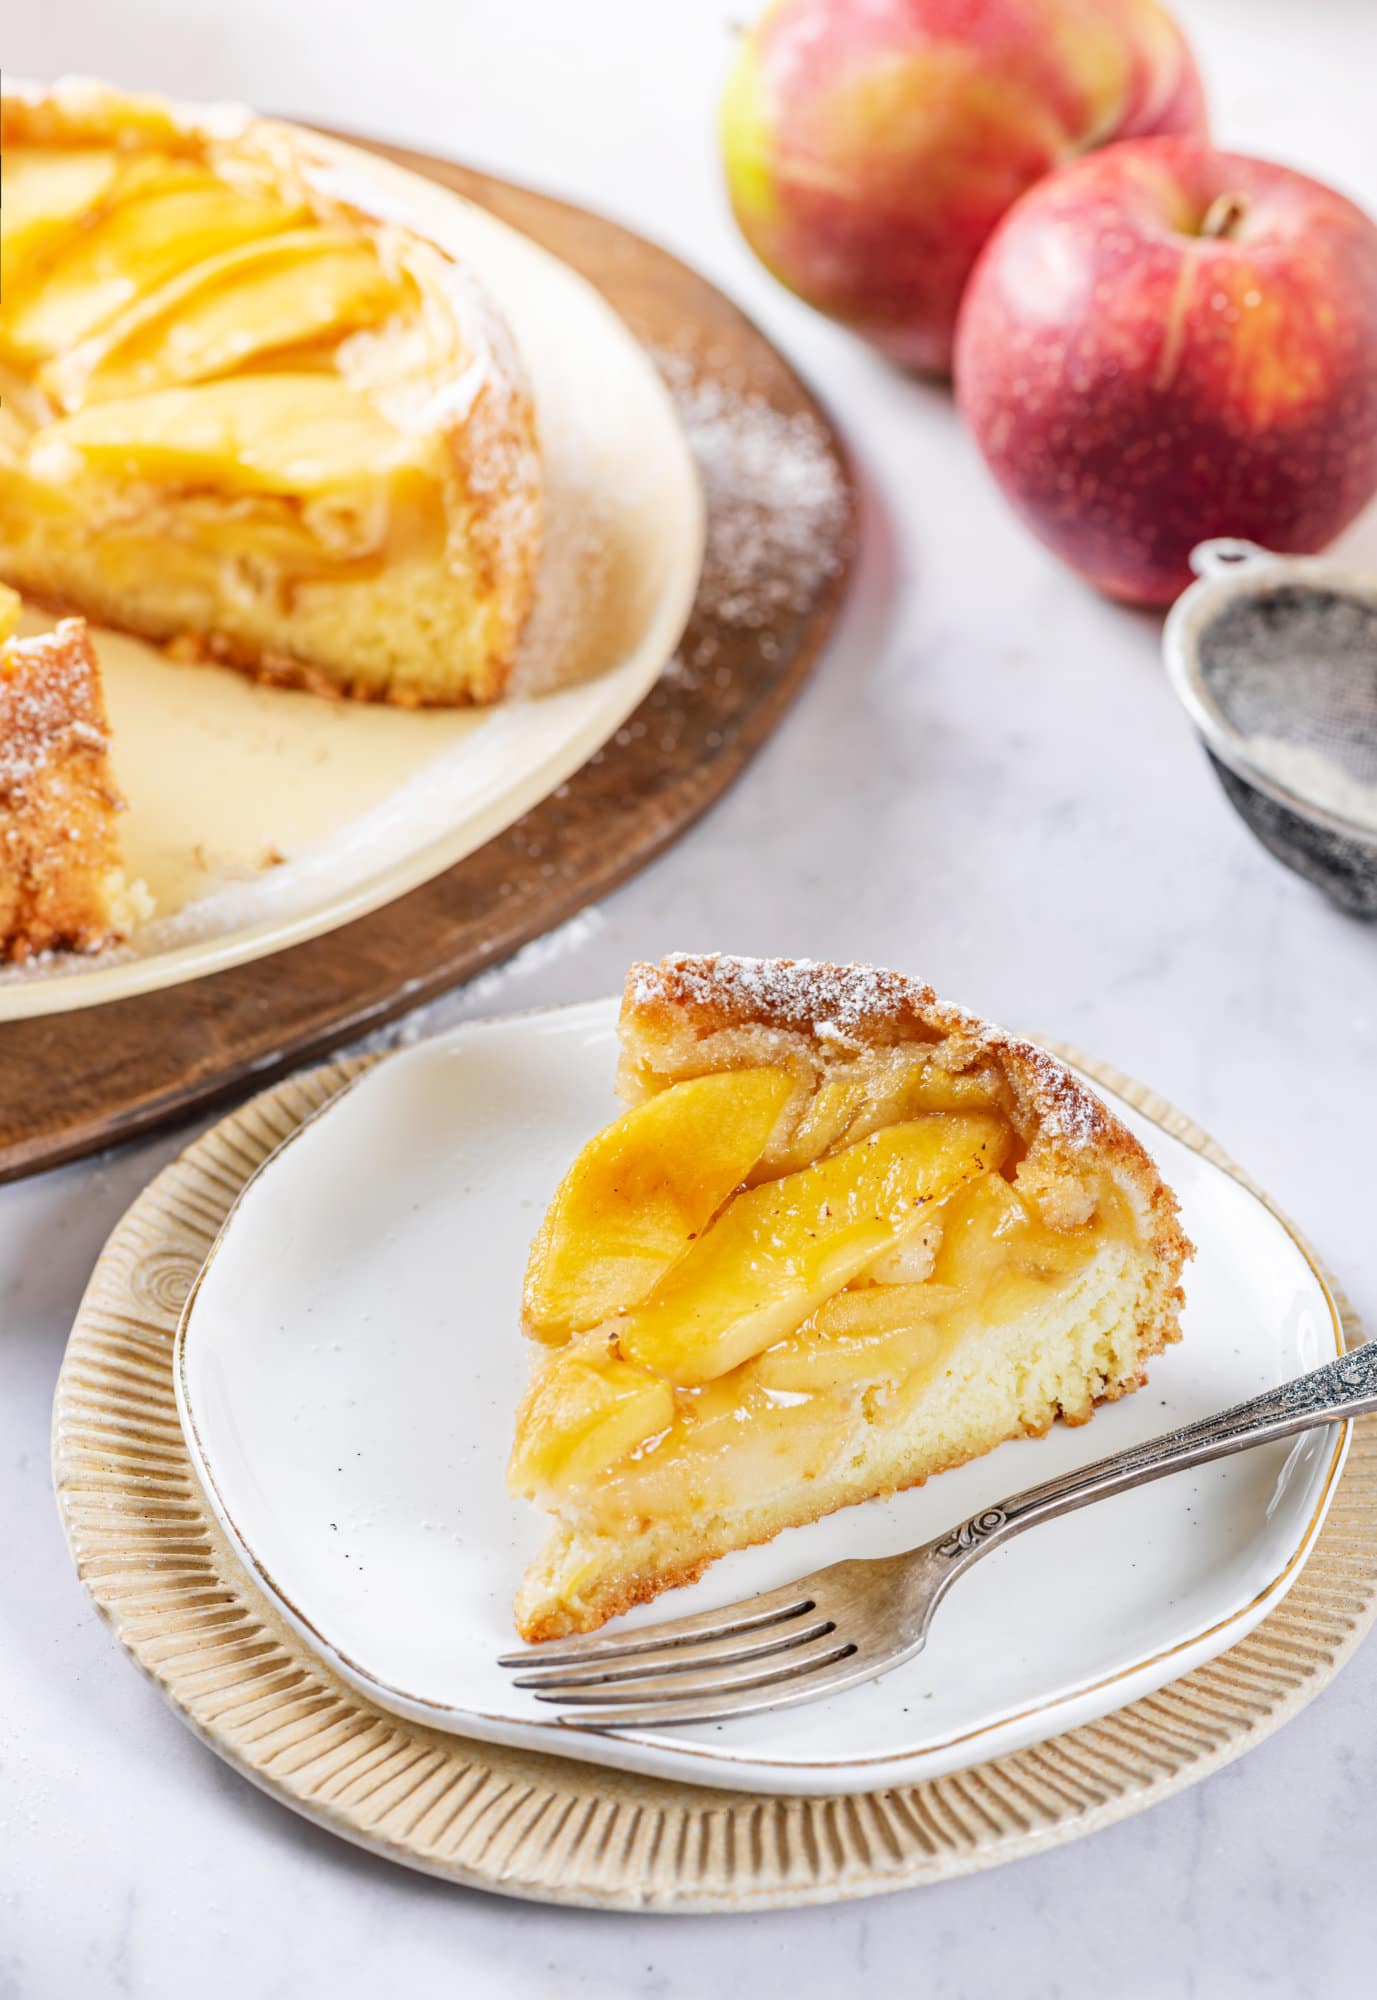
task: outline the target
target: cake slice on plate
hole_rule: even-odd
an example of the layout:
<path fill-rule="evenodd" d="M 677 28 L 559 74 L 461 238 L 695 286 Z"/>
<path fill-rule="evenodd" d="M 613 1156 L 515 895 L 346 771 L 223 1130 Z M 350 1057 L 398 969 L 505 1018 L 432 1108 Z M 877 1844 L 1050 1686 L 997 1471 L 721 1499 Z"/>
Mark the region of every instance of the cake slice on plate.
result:
<path fill-rule="evenodd" d="M 554 1518 L 551 1535 L 517 1593 L 517 1629 L 532 1642 L 583 1631 L 698 1575 L 716 1558 L 858 1501 L 904 1489 L 1012 1438 L 1088 1420 L 1096 1404 L 1141 1386 L 1149 1359 L 1179 1337 L 1180 1270 L 1191 1249 L 1177 1222 L 1177 1203 L 1141 1146 L 1078 1076 L 1053 1056 L 939 1001 L 928 987 L 873 968 L 682 956 L 631 970 L 622 1009 L 620 1091 L 631 1107 L 587 1145 L 562 1181 L 529 1256 L 523 1322 L 537 1349 L 533 1377 L 519 1414 L 509 1483 Z"/>
<path fill-rule="evenodd" d="M 108 722 L 98 665 L 84 622 L 64 619 L 54 631 L 26 639 L 12 637 L 21 606 L 17 596 L 0 585 L 0 960 L 20 960 L 55 947 L 90 950 L 124 937 L 153 907 L 142 883 L 128 884 L 121 863 L 116 817 L 125 805 L 110 770 Z"/>

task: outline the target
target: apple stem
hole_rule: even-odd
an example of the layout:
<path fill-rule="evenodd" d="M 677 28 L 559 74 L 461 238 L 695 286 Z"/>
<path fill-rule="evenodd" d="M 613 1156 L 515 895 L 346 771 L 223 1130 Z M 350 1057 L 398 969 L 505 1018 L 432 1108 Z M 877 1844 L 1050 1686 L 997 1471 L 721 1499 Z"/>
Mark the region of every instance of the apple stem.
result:
<path fill-rule="evenodd" d="M 1200 226 L 1199 233 L 1201 237 L 1218 240 L 1231 239 L 1247 211 L 1247 202 L 1241 195 L 1234 193 L 1225 193 L 1216 197 L 1207 210 Z"/>

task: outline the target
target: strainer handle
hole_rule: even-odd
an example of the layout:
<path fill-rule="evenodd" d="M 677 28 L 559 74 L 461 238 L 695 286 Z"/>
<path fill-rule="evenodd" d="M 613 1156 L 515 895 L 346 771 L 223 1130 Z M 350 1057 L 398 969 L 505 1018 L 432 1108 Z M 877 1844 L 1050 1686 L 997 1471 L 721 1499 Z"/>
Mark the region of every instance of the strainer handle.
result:
<path fill-rule="evenodd" d="M 1198 577 L 1207 578 L 1236 574 L 1245 569 L 1252 569 L 1278 561 L 1276 554 L 1249 540 L 1240 538 L 1215 538 L 1196 545 L 1191 552 L 1189 559 L 1191 569 Z"/>

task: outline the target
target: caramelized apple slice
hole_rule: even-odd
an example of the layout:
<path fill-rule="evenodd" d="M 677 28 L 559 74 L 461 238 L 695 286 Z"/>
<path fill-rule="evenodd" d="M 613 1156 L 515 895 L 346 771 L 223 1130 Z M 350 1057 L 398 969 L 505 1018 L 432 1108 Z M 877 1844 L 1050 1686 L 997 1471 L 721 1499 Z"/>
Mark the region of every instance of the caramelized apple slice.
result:
<path fill-rule="evenodd" d="M 752 1381 L 749 1367 L 691 1390 L 674 1390 L 675 1422 L 663 1442 L 656 1440 L 646 1469 L 646 1486 L 633 1473 L 622 1496 L 607 1492 L 609 1523 L 623 1523 L 635 1489 L 654 1492 L 656 1508 L 687 1522 L 695 1514 L 711 1515 L 750 1506 L 793 1482 L 809 1481 L 836 1459 L 839 1437 L 830 1412 L 820 1398 L 812 1410 L 804 1397 L 777 1395 Z M 582 1496 L 587 1514 L 595 1515 L 602 1495 Z"/>
<path fill-rule="evenodd" d="M 817 1164 L 741 1193 L 617 1330 L 618 1347 L 626 1357 L 682 1386 L 714 1379 L 794 1331 L 826 1298 L 859 1275 L 913 1226 L 918 1210 L 1000 1163 L 1009 1142 L 1008 1127 L 994 1116 L 930 1116 L 886 1128 Z"/>
<path fill-rule="evenodd" d="M 402 304 L 403 288 L 386 274 L 371 245 L 340 232 L 315 227 L 289 230 L 211 257 L 134 302 L 76 347 L 58 355 L 40 371 L 39 383 L 59 407 L 71 411 L 87 401 L 128 395 L 229 373 L 260 357 L 351 330 L 379 319 Z"/>
<path fill-rule="evenodd" d="M 939 1203 L 924 1211 L 924 1219 L 907 1232 L 867 1268 L 864 1275 L 867 1282 L 882 1286 L 899 1286 L 923 1283 L 931 1277 L 937 1251 L 942 1239 L 945 1204 Z"/>
<path fill-rule="evenodd" d="M 948 1203 L 943 1213 L 944 1231 L 932 1274 L 938 1282 L 969 1286 L 982 1281 L 996 1260 L 996 1245 L 1010 1246 L 1029 1232 L 1030 1216 L 1026 1204 L 1009 1182 L 1002 1177 L 985 1185 L 965 1189 Z"/>
<path fill-rule="evenodd" d="M 538 1489 L 554 1490 L 585 1484 L 671 1424 L 675 1398 L 669 1384 L 607 1353 L 571 1348 L 545 1364 L 520 1412 L 508 1479 L 512 1492 L 529 1496 Z"/>
<path fill-rule="evenodd" d="M 1051 1230 L 1014 1188 L 1000 1176 L 990 1176 L 987 1183 L 960 1191 L 944 1214 L 944 1235 L 933 1266 L 933 1281 L 959 1287 L 987 1319 L 1003 1319 L 1024 1308 L 1043 1286 L 1066 1275 L 1091 1254 L 1092 1239 L 1087 1233 Z"/>
<path fill-rule="evenodd" d="M 911 1117 L 922 1113 L 986 1110 L 999 1106 L 1001 1092 L 1007 1093 L 1007 1088 L 995 1070 L 951 1071 L 933 1061 L 920 1066 L 903 1089 L 899 1099 L 898 1116 Z"/>
<path fill-rule="evenodd" d="M 389 470 L 408 461 L 415 447 L 390 425 L 369 400 L 332 374 L 254 374 L 94 404 L 49 426 L 32 458 L 33 470 L 41 478 L 49 467 L 54 480 L 75 451 L 95 470 L 120 478 L 310 496 L 353 485 L 370 486 Z"/>
<path fill-rule="evenodd" d="M 809 1103 L 792 1136 L 785 1165 L 798 1168 L 814 1161 L 843 1138 L 866 1102 L 868 1093 L 865 1084 L 843 1077 L 834 1077 L 822 1084 Z"/>
<path fill-rule="evenodd" d="M 778 1164 L 785 1169 L 806 1165 L 843 1144 L 852 1143 L 881 1126 L 935 1112 L 986 1111 L 998 1108 L 1000 1087 L 996 1075 L 988 1070 L 956 1073 L 945 1069 L 921 1054 L 878 1078 L 856 1078 L 843 1074 L 832 1077 L 820 1086 L 792 1134 L 786 1155 Z"/>
<path fill-rule="evenodd" d="M 108 149 L 70 149 L 42 147 L 12 147 L 6 150 L 3 171 L 3 199 L 0 203 L 0 295 L 11 296 L 26 265 L 48 252 L 90 212 L 111 184 L 119 164 L 118 154 Z"/>
<path fill-rule="evenodd" d="M 523 1303 L 526 1331 L 550 1345 L 638 1304 L 744 1180 L 760 1156 L 793 1085 L 788 1071 L 766 1067 L 716 1073 L 676 1084 L 623 1115 L 586 1145 L 562 1181 L 531 1251 Z"/>
<path fill-rule="evenodd" d="M 34 365 L 75 345 L 114 314 L 176 273 L 239 242 L 260 238 L 302 219 L 281 201 L 249 195 L 225 184 L 207 170 L 187 162 L 144 162 L 146 184 L 128 197 L 101 207 L 52 260 L 42 259 L 42 285 L 22 283 L 17 297 L 7 295 L 0 327 L 7 352 Z"/>
<path fill-rule="evenodd" d="M 858 1385 L 894 1384 L 931 1369 L 946 1347 L 942 1315 L 959 1301 L 956 1289 L 929 1283 L 899 1285 L 870 1286 L 833 1295 L 793 1336 L 765 1351 L 752 1365 L 753 1378 L 770 1391 L 812 1394 Z"/>

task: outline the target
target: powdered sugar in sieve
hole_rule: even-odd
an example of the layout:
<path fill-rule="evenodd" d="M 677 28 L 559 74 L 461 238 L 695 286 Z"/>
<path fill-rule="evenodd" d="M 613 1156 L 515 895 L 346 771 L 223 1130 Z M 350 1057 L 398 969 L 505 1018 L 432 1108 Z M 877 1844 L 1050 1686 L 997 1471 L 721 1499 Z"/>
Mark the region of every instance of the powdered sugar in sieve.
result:
<path fill-rule="evenodd" d="M 1263 594 L 1234 598 L 1200 634 L 1200 677 L 1225 723 L 1236 733 L 1249 762 L 1292 794 L 1333 814 L 1377 830 L 1377 604 L 1312 585 L 1289 583 Z"/>

